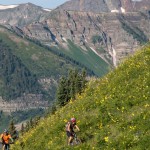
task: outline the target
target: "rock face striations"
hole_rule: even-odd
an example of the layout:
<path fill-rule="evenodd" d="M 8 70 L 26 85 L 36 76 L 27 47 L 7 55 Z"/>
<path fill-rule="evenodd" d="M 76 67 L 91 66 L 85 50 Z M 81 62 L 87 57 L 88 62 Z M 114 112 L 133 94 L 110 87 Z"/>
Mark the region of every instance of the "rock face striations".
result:
<path fill-rule="evenodd" d="M 112 63 L 115 67 L 120 61 L 120 60 L 129 54 L 134 52 L 139 46 L 139 45 L 148 41 L 150 36 L 149 23 L 149 16 L 145 12 L 145 14 L 137 12 L 124 14 L 118 13 L 101 13 L 85 12 L 69 11 L 59 9 L 54 11 L 50 14 L 50 18 L 43 22 L 30 24 L 29 26 L 22 28 L 25 35 L 31 37 L 29 38 L 37 39 L 41 41 L 47 45 L 60 47 L 58 46 L 66 47 L 64 48 L 69 49 L 68 44 L 68 40 L 71 40 L 75 44 L 82 48 L 82 49 L 87 50 L 87 47 L 91 49 L 100 57 L 106 62 L 111 65 Z"/>
<path fill-rule="evenodd" d="M 141 10 L 139 11 L 149 10 L 150 8 L 150 1 L 148 0 L 141 0 L 137 1 L 127 0 L 72 0 L 68 1 L 62 5 L 57 8 L 59 9 L 68 10 L 77 11 L 92 12 L 96 13 L 109 12 L 135 12 Z"/>

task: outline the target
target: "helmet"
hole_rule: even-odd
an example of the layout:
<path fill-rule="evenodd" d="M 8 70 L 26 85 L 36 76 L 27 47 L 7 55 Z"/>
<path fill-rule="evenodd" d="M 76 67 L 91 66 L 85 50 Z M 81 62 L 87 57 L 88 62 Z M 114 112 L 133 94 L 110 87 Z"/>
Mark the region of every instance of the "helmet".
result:
<path fill-rule="evenodd" d="M 8 133 L 8 130 L 6 129 L 5 128 L 4 133 Z"/>
<path fill-rule="evenodd" d="M 76 120 L 75 118 L 71 118 L 71 122 L 74 122 L 75 124 Z"/>

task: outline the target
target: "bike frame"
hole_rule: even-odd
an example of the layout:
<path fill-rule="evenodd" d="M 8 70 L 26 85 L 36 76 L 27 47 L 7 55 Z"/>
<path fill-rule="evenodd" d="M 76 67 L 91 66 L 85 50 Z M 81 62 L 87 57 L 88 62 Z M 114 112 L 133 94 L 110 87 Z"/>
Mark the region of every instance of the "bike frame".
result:
<path fill-rule="evenodd" d="M 81 141 L 77 136 L 75 132 L 73 134 L 73 142 L 72 140 L 73 145 L 77 145 L 83 143 Z"/>

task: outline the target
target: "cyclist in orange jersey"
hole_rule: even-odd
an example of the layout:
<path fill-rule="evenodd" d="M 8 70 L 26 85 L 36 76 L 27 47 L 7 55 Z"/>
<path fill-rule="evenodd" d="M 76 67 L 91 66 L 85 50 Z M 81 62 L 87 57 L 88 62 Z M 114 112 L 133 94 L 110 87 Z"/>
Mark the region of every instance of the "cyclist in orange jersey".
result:
<path fill-rule="evenodd" d="M 8 132 L 9 131 L 5 129 L 3 133 L 3 135 L 2 133 L 0 139 L 3 146 L 3 150 L 6 148 L 4 147 L 8 147 L 9 148 L 10 147 L 9 142 L 10 144 L 10 139 L 13 144 L 13 140 L 11 136 Z"/>

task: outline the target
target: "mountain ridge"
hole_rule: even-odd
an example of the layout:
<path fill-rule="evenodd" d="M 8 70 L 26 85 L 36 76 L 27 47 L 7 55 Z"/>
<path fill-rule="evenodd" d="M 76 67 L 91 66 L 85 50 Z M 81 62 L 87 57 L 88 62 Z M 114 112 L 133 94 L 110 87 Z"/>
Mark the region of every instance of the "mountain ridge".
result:
<path fill-rule="evenodd" d="M 2 10 L 0 10 L 1 14 L 0 12 L 0 24 L 5 25 L 5 24 L 9 25 L 7 24 L 14 26 L 23 27 L 30 24 L 31 23 L 37 21 L 42 21 L 46 19 L 46 18 L 49 14 L 49 12 L 45 10 L 41 7 L 31 3 L 24 3 L 26 4 L 21 4 L 14 8 Z"/>
<path fill-rule="evenodd" d="M 125 0 L 74 0 L 70 0 L 59 6 L 56 9 L 70 10 L 75 11 L 79 11 L 92 12 L 96 13 L 105 12 L 113 12 L 117 13 L 122 12 L 122 13 L 129 12 L 133 12 L 143 10 L 141 11 L 149 10 L 150 8 L 150 2 L 147 0 L 135 1 L 129 0 L 123 1 Z"/>

